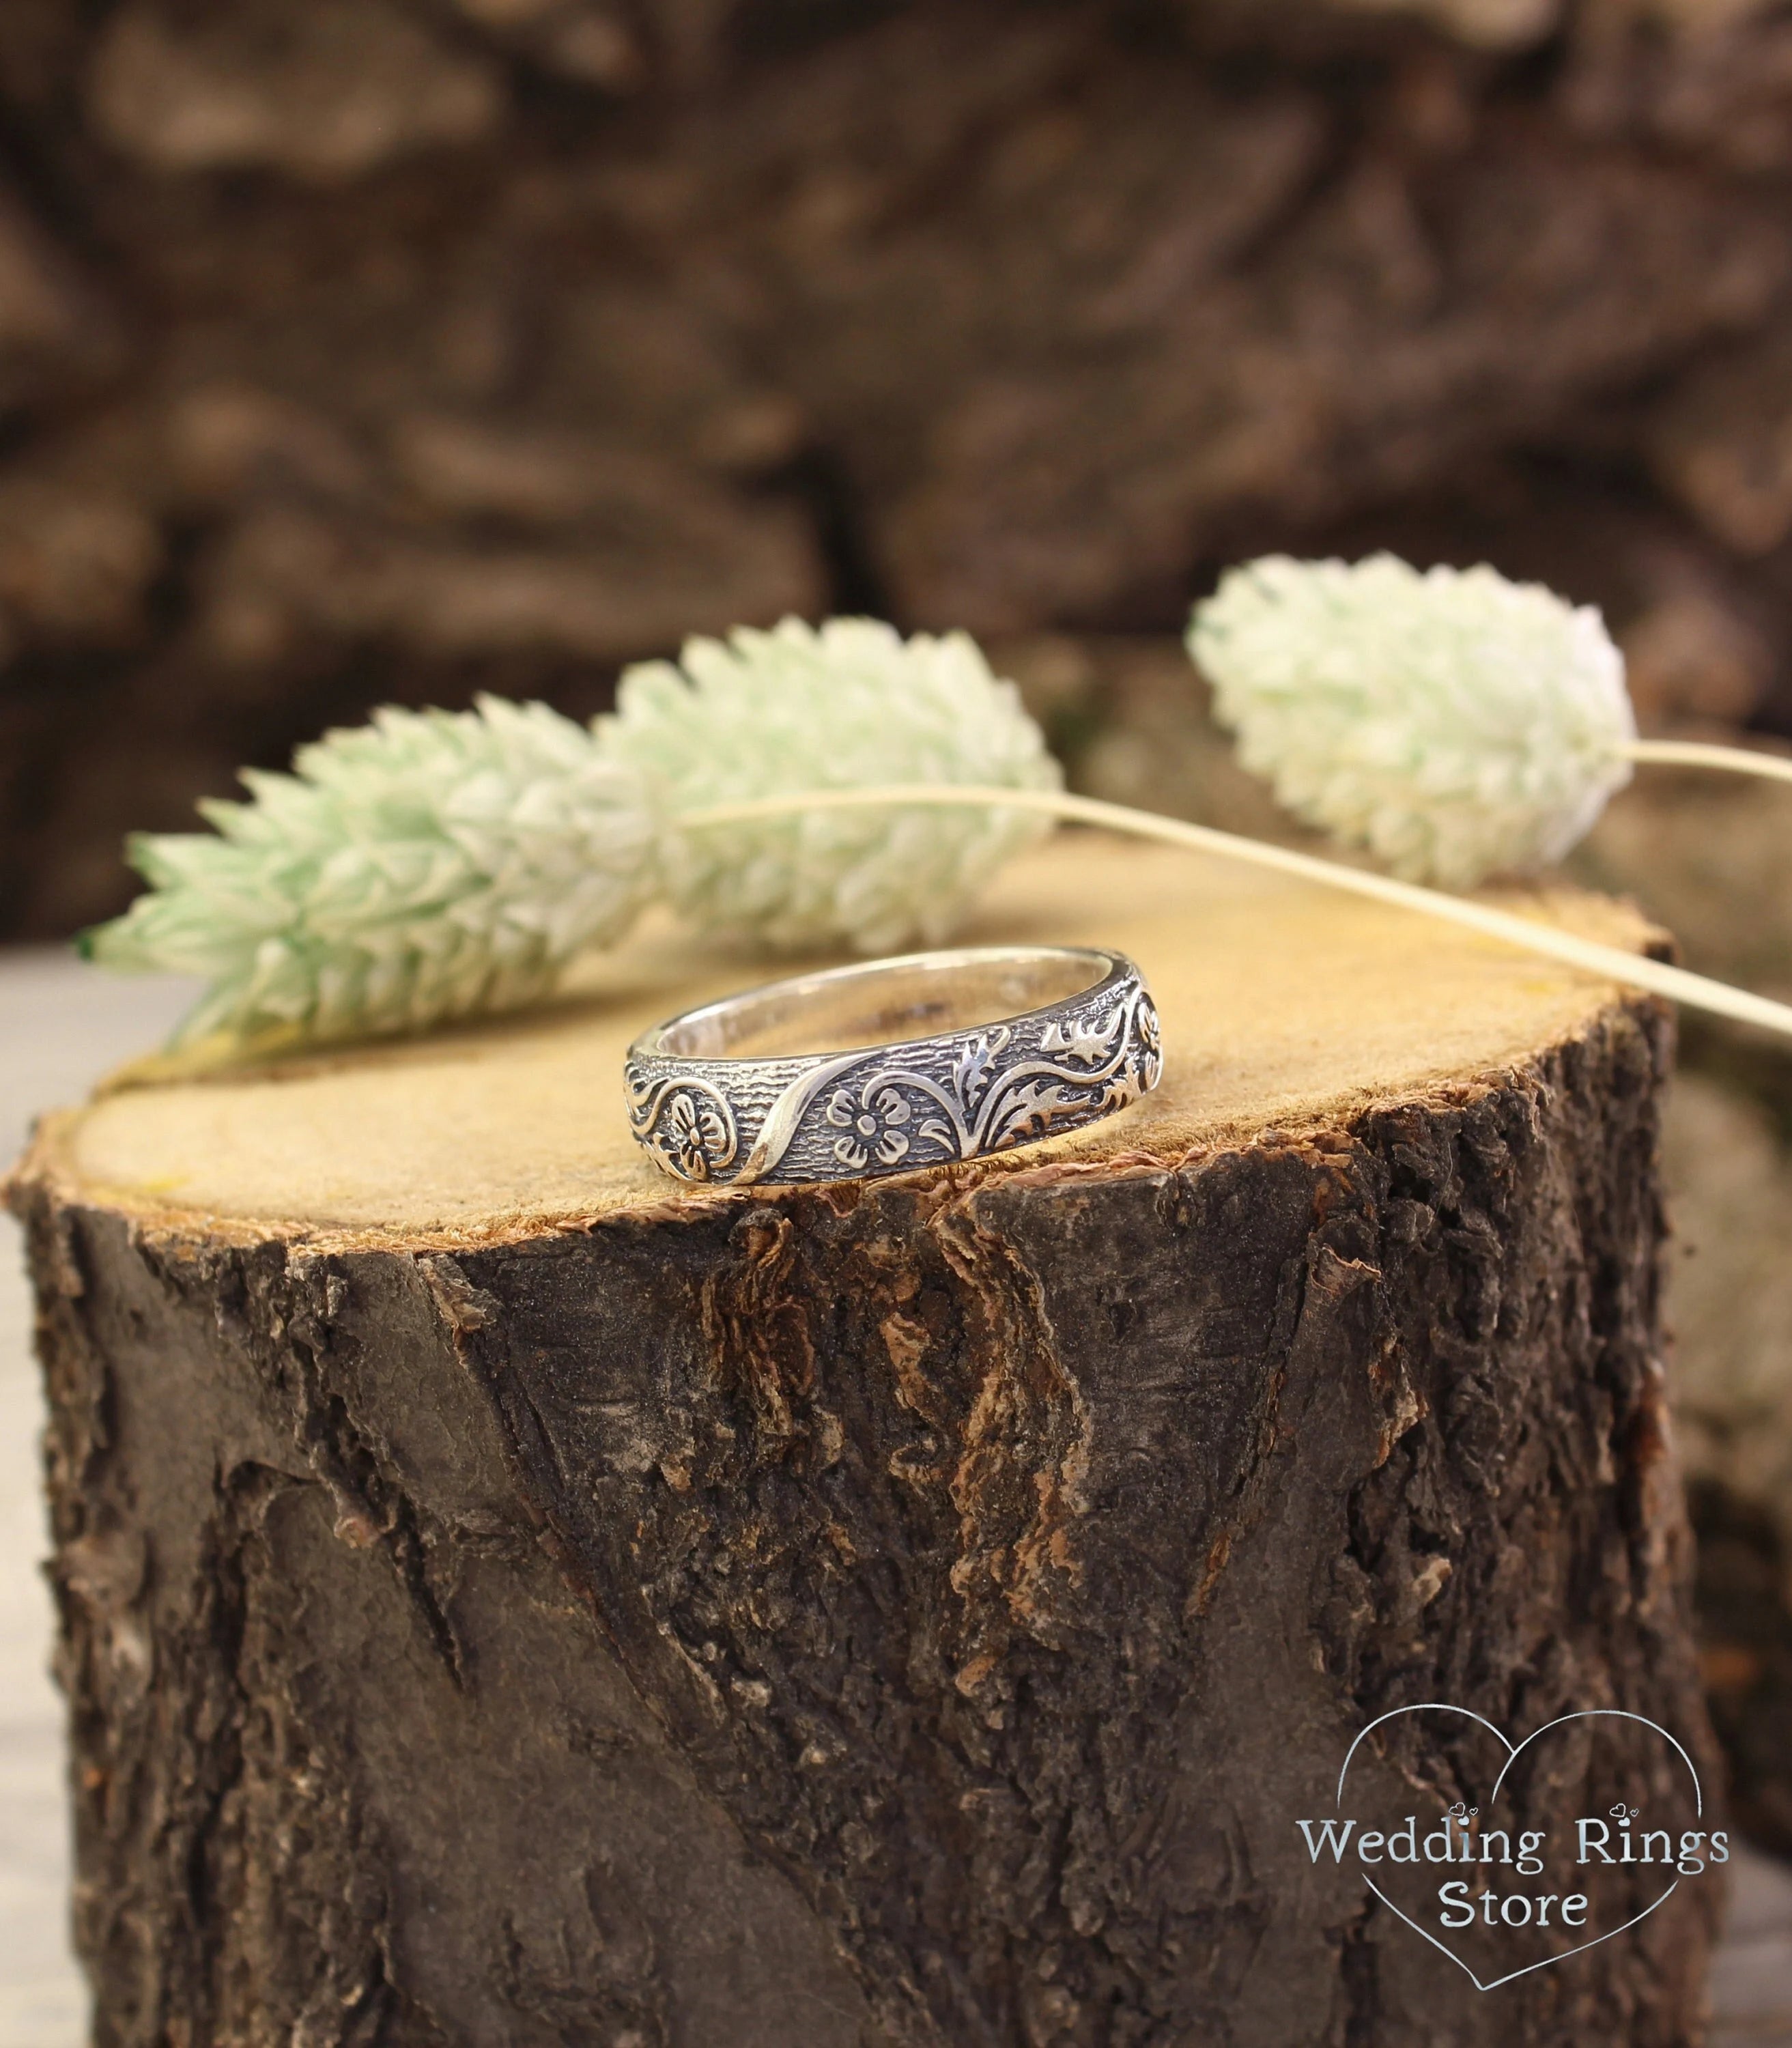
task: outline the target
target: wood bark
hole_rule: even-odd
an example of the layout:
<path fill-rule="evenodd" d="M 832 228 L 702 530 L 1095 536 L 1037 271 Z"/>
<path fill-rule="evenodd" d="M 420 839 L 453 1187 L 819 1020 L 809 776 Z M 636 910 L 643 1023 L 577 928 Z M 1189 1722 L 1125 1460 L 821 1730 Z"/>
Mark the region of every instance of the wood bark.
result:
<path fill-rule="evenodd" d="M 52 1414 L 48 1458 L 75 1755 L 79 1931 L 103 2044 L 606 2042 L 617 2048 L 1120 2048 L 1120 2044 L 1693 2043 L 1713 1891 L 1692 1884 L 1617 1939 L 1486 1995 L 1361 1891 L 1309 1860 L 1294 1823 L 1325 1805 L 1351 1738 L 1389 1708 L 1441 1699 L 1522 1733 L 1592 1705 L 1649 1715 L 1710 1760 L 1689 1637 L 1683 1510 L 1666 1425 L 1658 1312 L 1657 1111 L 1671 1046 L 1663 1012 L 1445 933 L 1397 1028 L 1363 1014 L 1375 948 L 1431 942 L 1390 913 L 1344 906 L 1328 940 L 1292 886 L 1232 883 L 1263 957 L 1226 921 L 1223 871 L 1180 867 L 1174 898 L 1116 919 L 1158 984 L 1170 1071 L 1160 1100 L 1041 1153 L 880 1183 L 691 1197 L 619 1158 L 609 1193 L 521 1220 L 480 1138 L 468 1141 L 472 1207 L 444 1220 L 421 1163 L 394 1194 L 374 1155 L 486 1090 L 524 1157 L 573 1111 L 546 1061 L 604 1057 L 672 993 L 645 950 L 595 1008 L 408 1049 L 117 1094 L 44 1133 L 13 1194 L 29 1225 Z M 1313 1014 L 1359 1083 L 1251 1123 L 1228 1102 L 1267 1097 L 1277 1056 L 1253 986 L 1291 946 L 1314 963 Z M 1126 877 L 1151 898 L 1150 860 L 1083 847 L 1038 858 L 996 908 L 1014 924 L 1027 891 L 1072 926 Z M 277 1222 L 256 1192 L 173 1197 L 188 1167 L 311 1119 L 337 1178 L 326 1198 L 294 1150 L 243 1169 L 294 1194 Z M 1660 1793 L 1658 1761 L 1619 1747 L 1538 1794 L 1548 1820 Z M 1431 1722 L 1406 1721 L 1374 1767 L 1391 1785 L 1471 1790 L 1465 1754 Z M 1460 974 L 1505 994 L 1504 1057 L 1437 1071 Z M 1561 898 L 1558 914 L 1645 935 L 1587 899 Z"/>
<path fill-rule="evenodd" d="M 1784 1140 L 1792 1134 L 1792 1061 L 1777 1043 L 1685 1013 L 1666 1126 L 1666 1179 L 1677 1240 L 1665 1318 L 1671 1334 L 1670 1376 L 1700 1561 L 1694 1598 L 1711 1711 L 1724 1752 L 1732 1811 L 1758 1844 L 1792 1856 L 1792 1267 L 1786 1263 L 1782 1220 L 1792 1197 Z M 1243 769 L 1178 642 L 1032 634 L 995 643 L 997 654 L 1046 720 L 1072 785 L 1101 798 L 1191 818 L 1257 837 L 1299 843 L 1299 832 L 1261 781 Z M 1654 771 L 1640 777 L 1607 811 L 1569 860 L 1577 880 L 1637 900 L 1673 932 L 1682 964 L 1722 979 L 1757 988 L 1792 981 L 1792 902 L 1775 885 L 1786 848 L 1787 812 L 1771 784 L 1737 787 L 1738 778 Z"/>

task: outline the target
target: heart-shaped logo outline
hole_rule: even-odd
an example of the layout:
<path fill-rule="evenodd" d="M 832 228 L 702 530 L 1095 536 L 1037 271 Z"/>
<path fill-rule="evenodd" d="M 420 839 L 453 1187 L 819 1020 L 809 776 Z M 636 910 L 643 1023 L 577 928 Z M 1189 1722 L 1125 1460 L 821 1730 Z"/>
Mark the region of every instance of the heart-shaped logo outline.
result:
<path fill-rule="evenodd" d="M 1491 1810 L 1509 1771 L 1525 1749 L 1552 1729 L 1579 1720 L 1604 1717 L 1621 1718 L 1639 1723 L 1662 1737 L 1681 1757 L 1691 1777 L 1695 1796 L 1695 1817 L 1703 1818 L 1702 1788 L 1693 1759 L 1678 1740 L 1654 1721 L 1627 1710 L 1612 1709 L 1584 1709 L 1555 1718 L 1514 1746 L 1499 1728 L 1471 1710 L 1445 1703 L 1429 1702 L 1390 1710 L 1365 1726 L 1352 1742 L 1340 1771 L 1335 1804 L 1340 1811 L 1348 1773 L 1356 1750 L 1375 1728 L 1404 1715 L 1439 1712 L 1461 1715 L 1487 1729 L 1508 1753 L 1487 1800 Z M 1364 1871 L 1366 1887 L 1401 1920 L 1467 1974 L 1479 1991 L 1487 1992 L 1591 1949 L 1623 1933 L 1658 1909 L 1678 1888 L 1678 1875 L 1655 1900 L 1619 1926 L 1580 1945 L 1484 1984 L 1472 1968 L 1390 1899 Z"/>

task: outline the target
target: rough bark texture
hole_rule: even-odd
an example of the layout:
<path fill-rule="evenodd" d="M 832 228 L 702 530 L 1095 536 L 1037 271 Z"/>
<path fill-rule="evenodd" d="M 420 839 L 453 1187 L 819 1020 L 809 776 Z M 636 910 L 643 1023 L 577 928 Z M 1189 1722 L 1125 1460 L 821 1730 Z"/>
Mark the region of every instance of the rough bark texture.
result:
<path fill-rule="evenodd" d="M 1678 1248 L 1666 1317 L 1673 1337 L 1670 1373 L 1700 1555 L 1697 1603 L 1711 1712 L 1726 1755 L 1732 1813 L 1759 1842 L 1792 1856 L 1792 1266 L 1786 1259 L 1784 1220 L 1792 1200 L 1792 1048 L 1685 1014 L 1667 1127 L 1667 1177 Z M 1570 861 L 1580 880 L 1637 901 L 1675 937 L 1678 957 L 1697 971 L 1761 991 L 1792 995 L 1792 895 L 1780 886 L 1792 818 L 1779 789 L 1728 778 L 1650 771 L 1612 805 Z M 1174 640 L 1036 634 L 995 643 L 1047 725 L 1073 785 L 1101 797 L 1194 818 L 1258 838 L 1302 838 L 1212 718 L 1205 689 Z"/>
<path fill-rule="evenodd" d="M 1784 1220 L 1792 1200 L 1792 1171 L 1771 1122 L 1761 1107 L 1705 1077 L 1683 1072 L 1675 1081 L 1663 1146 L 1677 1245 L 1667 1303 L 1674 1342 L 1671 1371 L 1682 1461 L 1697 1540 L 1697 1608 L 1712 1715 L 1729 1765 L 1731 1812 L 1756 1840 L 1783 1854 L 1792 1854 L 1792 1273 L 1786 1257 Z"/>
<path fill-rule="evenodd" d="M 734 622 L 844 605 L 985 632 L 1061 625 L 1164 630 L 1224 559 L 1275 544 L 1493 559 L 1609 607 L 1649 715 L 1792 722 L 1792 413 L 1788 403 L 1792 23 L 1751 0 L 8 0 L 0 10 L 0 929 L 58 933 L 122 901 L 122 832 L 188 824 L 192 797 L 383 698 L 461 702 L 482 682 L 592 709 L 618 662 Z"/>
<path fill-rule="evenodd" d="M 702 1200 L 463 1251 L 327 1248 L 262 1234 L 151 1232 L 40 1179 L 24 1182 L 54 1416 L 48 1452 L 79 1798 L 80 1937 L 97 1987 L 102 2044 L 606 2042 L 667 2048 L 1334 2044 L 1692 2043 L 1713 1892 L 1692 1884 L 1623 1937 L 1487 1996 L 1360 1892 L 1308 1862 L 1294 1819 L 1323 1807 L 1350 1737 L 1391 1706 L 1447 1699 L 1519 1732 L 1593 1705 L 1650 1714 L 1707 1754 L 1687 1623 L 1684 1515 L 1666 1433 L 1658 1319 L 1657 1106 L 1670 1048 L 1660 1014 L 1619 1006 L 1530 1066 L 1313 1128 L 1194 1154 Z M 1546 1819 L 1665 1796 L 1658 1762 L 1618 1748 L 1536 1791 Z M 1373 1767 L 1403 1791 L 1471 1790 L 1454 1745 L 1412 1720 Z"/>

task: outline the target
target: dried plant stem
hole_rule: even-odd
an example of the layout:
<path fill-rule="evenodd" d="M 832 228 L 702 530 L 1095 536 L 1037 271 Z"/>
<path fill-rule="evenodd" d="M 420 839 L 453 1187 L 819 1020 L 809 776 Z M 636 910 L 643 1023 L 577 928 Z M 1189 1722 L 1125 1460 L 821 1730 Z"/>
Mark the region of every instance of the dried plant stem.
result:
<path fill-rule="evenodd" d="M 924 784 L 816 791 L 709 806 L 681 813 L 677 822 L 684 829 L 699 829 L 812 811 L 901 805 L 1004 807 L 1026 810 L 1173 844 L 1263 867 L 1456 924 L 1505 943 L 1702 1010 L 1792 1038 L 1792 1007 L 1477 902 L 1416 886 L 1290 848 L 1131 808 L 1058 792 L 961 785 Z"/>
<path fill-rule="evenodd" d="M 1792 782 L 1792 758 L 1754 750 L 1704 743 L 1637 740 L 1623 749 L 1628 758 L 1644 765 L 1680 766 L 1740 773 L 1770 779 Z"/>

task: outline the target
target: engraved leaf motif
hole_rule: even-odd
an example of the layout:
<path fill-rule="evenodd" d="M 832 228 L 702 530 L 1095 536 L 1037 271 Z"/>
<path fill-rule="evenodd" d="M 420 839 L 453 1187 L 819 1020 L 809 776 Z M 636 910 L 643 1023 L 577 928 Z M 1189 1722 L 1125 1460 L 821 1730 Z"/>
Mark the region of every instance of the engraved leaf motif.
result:
<path fill-rule="evenodd" d="M 1139 1089 L 1146 1090 L 1154 1088 L 1161 1079 L 1163 1065 L 1160 1025 L 1157 1012 L 1149 997 L 1142 995 L 1136 1008 L 1135 1026 L 1137 1050 L 1137 1071 Z"/>
<path fill-rule="evenodd" d="M 1128 1106 L 1138 1100 L 1142 1091 L 1140 1080 L 1130 1064 L 1120 1074 L 1106 1085 L 1100 1099 L 1100 1107 L 1104 1114 Z"/>
<path fill-rule="evenodd" d="M 1075 1106 L 1080 1098 L 1057 1084 L 1034 1080 L 1018 1087 L 995 1119 L 988 1142 L 989 1149 L 1021 1142 L 1037 1128 L 1042 1132 L 1062 1110 Z"/>
<path fill-rule="evenodd" d="M 1005 1027 L 981 1036 L 960 1049 L 954 1062 L 952 1077 L 952 1088 L 968 1111 L 974 1111 L 993 1077 L 995 1060 L 1006 1047 L 1010 1034 Z"/>
<path fill-rule="evenodd" d="M 1071 1063 L 1092 1067 L 1104 1063 L 1123 1022 L 1124 1011 L 1116 1008 L 1099 1026 L 1082 1016 L 1052 1022 L 1042 1033 L 1040 1042 L 1042 1053 L 1063 1053 Z"/>

